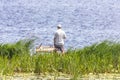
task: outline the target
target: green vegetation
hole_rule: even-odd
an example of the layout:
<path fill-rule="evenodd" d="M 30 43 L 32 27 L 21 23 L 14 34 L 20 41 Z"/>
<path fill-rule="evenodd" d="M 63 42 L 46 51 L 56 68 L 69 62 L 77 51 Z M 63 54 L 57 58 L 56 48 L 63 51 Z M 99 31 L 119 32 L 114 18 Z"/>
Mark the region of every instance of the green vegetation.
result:
<path fill-rule="evenodd" d="M 39 53 L 36 54 L 31 56 L 29 50 L 31 45 L 33 41 L 31 40 L 25 40 L 23 41 L 18 41 L 17 43 L 11 44 L 0 44 L 0 73 L 4 75 L 9 74 L 14 74 L 14 72 L 31 72 L 38 73 L 38 74 L 47 72 L 50 73 L 56 73 L 60 72 L 72 75 L 75 77 L 76 77 L 81 74 L 96 73 L 94 74 L 101 73 L 106 73 L 104 72 L 111 73 L 116 73 L 120 72 L 120 43 L 116 43 L 107 41 L 104 41 L 100 43 L 94 44 L 90 46 L 88 46 L 82 49 L 70 50 L 69 50 L 63 55 L 55 53 L 47 53 L 43 54 Z"/>

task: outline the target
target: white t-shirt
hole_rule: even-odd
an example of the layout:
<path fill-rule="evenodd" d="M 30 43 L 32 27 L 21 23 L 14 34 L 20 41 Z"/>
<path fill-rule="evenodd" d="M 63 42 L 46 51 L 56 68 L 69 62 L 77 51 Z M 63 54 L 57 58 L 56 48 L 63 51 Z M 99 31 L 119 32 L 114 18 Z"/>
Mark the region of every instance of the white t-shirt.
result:
<path fill-rule="evenodd" d="M 54 39 L 54 43 L 57 45 L 64 45 L 64 39 L 66 38 L 66 34 L 65 33 L 62 29 L 58 29 L 55 33 Z"/>

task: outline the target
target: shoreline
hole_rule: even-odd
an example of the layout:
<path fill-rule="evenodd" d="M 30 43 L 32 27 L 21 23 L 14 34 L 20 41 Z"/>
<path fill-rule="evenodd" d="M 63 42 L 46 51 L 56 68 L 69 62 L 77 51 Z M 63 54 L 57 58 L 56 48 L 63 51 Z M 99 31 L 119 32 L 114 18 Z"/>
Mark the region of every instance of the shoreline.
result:
<path fill-rule="evenodd" d="M 33 73 L 16 73 L 13 75 L 8 75 L 4 76 L 6 75 L 1 75 L 0 78 L 0 80 L 71 80 L 72 78 L 72 76 L 65 74 L 60 73 L 56 75 L 55 73 L 48 73 L 37 75 Z M 76 78 L 79 80 L 90 80 L 88 79 L 93 80 L 97 80 L 95 79 L 100 80 L 104 80 L 102 79 L 107 80 L 105 79 L 110 80 L 116 79 L 116 80 L 120 79 L 120 74 L 118 73 L 102 73 L 96 74 L 90 73 L 85 75 L 79 76 Z"/>
<path fill-rule="evenodd" d="M 55 74 L 57 73 L 41 73 L 40 75 L 33 73 L 16 73 L 13 75 L 2 75 L 0 76 L 0 80 L 70 80 L 72 77 L 70 75 L 61 73 L 59 72 L 60 73 Z"/>

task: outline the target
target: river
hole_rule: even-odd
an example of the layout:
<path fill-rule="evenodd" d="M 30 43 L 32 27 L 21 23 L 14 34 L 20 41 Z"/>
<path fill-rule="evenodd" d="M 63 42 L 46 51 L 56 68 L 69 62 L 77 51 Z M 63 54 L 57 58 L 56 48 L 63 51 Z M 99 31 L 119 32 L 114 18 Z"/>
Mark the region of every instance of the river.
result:
<path fill-rule="evenodd" d="M 22 39 L 29 38 L 33 37 L 36 38 L 35 45 L 36 46 L 40 44 L 41 43 L 44 45 L 53 45 L 53 40 L 54 32 L 58 29 L 55 27 L 59 24 L 63 25 L 62 26 L 62 29 L 66 32 L 67 36 L 67 38 L 65 41 L 65 48 L 69 48 L 73 47 L 76 48 L 80 48 L 105 40 L 110 40 L 119 41 L 120 39 L 120 1 L 118 0 L 68 0 L 19 0 L 0 0 L 0 43 L 10 43 L 18 41 Z"/>

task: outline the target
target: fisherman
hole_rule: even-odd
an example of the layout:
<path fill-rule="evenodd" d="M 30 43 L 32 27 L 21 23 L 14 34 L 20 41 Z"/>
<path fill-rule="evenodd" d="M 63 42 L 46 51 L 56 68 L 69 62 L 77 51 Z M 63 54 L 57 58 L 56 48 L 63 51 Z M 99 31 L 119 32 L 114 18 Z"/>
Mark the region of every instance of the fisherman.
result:
<path fill-rule="evenodd" d="M 62 29 L 62 27 L 60 23 L 58 26 L 57 24 L 57 30 L 54 35 L 54 46 L 56 51 L 60 50 L 63 54 L 64 52 L 64 39 L 66 39 L 66 34 Z"/>

